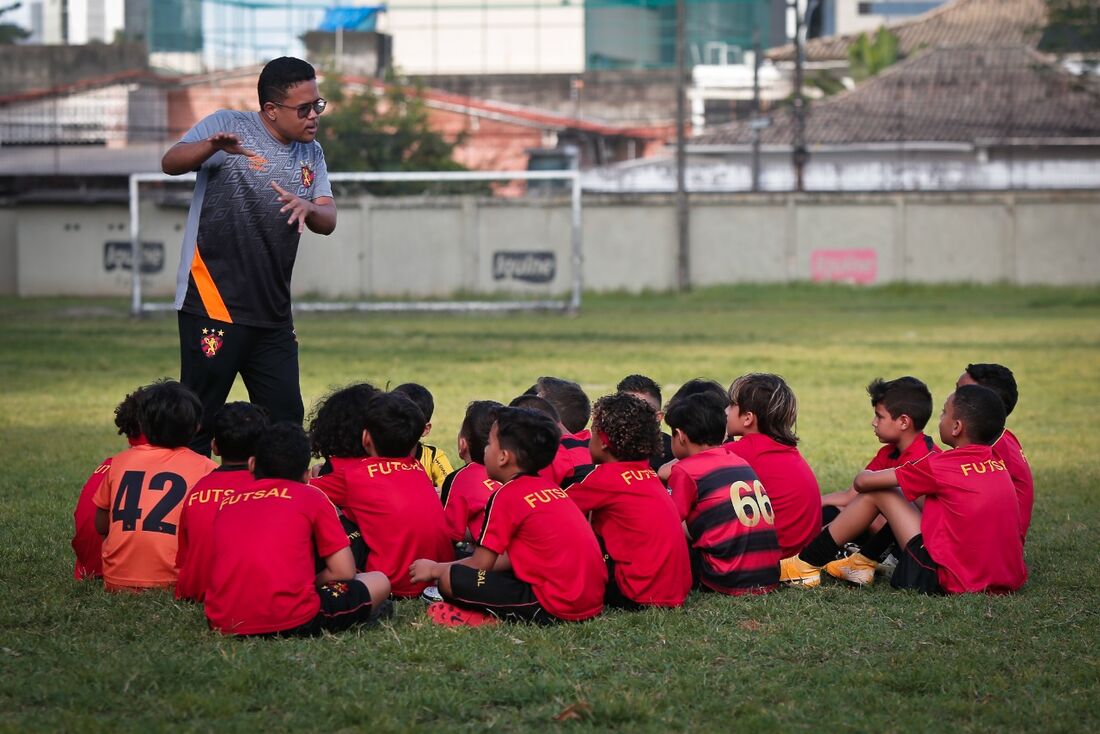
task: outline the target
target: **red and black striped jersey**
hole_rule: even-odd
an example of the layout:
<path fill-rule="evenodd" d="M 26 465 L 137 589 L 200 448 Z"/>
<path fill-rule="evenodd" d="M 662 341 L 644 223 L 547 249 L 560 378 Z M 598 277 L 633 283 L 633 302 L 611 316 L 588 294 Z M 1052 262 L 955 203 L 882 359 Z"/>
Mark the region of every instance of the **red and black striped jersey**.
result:
<path fill-rule="evenodd" d="M 775 589 L 778 585 L 780 552 L 773 508 L 762 483 L 747 462 L 721 445 L 680 460 L 673 468 L 669 478 L 669 488 L 680 519 L 686 522 L 692 548 L 699 552 L 702 560 L 700 582 L 712 590 L 728 594 L 761 593 Z"/>

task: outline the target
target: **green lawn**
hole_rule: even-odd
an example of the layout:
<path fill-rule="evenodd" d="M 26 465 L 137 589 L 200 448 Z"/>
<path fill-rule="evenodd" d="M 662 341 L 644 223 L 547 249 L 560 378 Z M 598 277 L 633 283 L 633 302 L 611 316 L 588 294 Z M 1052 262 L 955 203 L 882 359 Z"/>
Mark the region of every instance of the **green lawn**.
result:
<path fill-rule="evenodd" d="M 247 730 L 507 730 L 572 728 L 664 730 L 841 731 L 1095 731 L 1100 729 L 1100 596 L 1097 410 L 1100 406 L 1100 291 L 972 287 L 859 289 L 797 286 L 710 289 L 685 295 L 589 296 L 578 319 L 553 316 L 301 315 L 297 321 L 307 405 L 334 385 L 364 379 L 382 385 L 418 380 L 433 389 L 437 403 L 432 440 L 451 452 L 464 405 L 474 398 L 511 399 L 544 373 L 577 379 L 595 399 L 630 372 L 646 372 L 671 392 L 688 377 L 708 376 L 725 383 L 744 371 L 777 371 L 787 378 L 800 398 L 802 448 L 825 490 L 842 489 L 876 450 L 864 388 L 872 378 L 914 374 L 929 383 L 938 407 L 967 362 L 994 361 L 1013 367 L 1021 387 L 1020 404 L 1008 423 L 1021 440 L 1036 476 L 1036 510 L 1026 552 L 1032 578 L 1020 593 L 1009 597 L 924 598 L 879 586 L 861 591 L 834 584 L 751 599 L 693 595 L 681 611 L 609 614 L 590 623 L 546 628 L 511 626 L 456 631 L 432 627 L 417 601 L 401 602 L 394 620 L 381 628 L 314 640 L 248 641 L 224 639 L 206 629 L 201 609 L 156 592 L 139 597 L 107 596 L 96 585 L 71 580 L 71 511 L 81 484 L 100 460 L 123 447 L 111 424 L 113 408 L 129 388 L 178 371 L 175 317 L 130 321 L 122 301 L 0 300 L 0 459 L 7 470 L 0 482 L 0 728 L 7 730 L 116 730 L 121 727 Z"/>

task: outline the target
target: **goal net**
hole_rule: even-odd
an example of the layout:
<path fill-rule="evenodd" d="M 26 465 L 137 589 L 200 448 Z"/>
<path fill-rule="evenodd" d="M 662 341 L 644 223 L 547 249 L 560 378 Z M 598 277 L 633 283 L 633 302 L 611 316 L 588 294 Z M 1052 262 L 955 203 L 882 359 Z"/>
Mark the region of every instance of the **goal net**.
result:
<path fill-rule="evenodd" d="M 325 238 L 306 231 L 299 245 L 292 288 L 295 311 L 433 311 L 437 312 L 544 311 L 576 313 L 581 305 L 582 281 L 581 190 L 579 171 L 565 171 L 329 173 L 339 210 L 337 231 Z M 132 265 L 131 311 L 134 316 L 172 309 L 176 269 L 196 175 L 168 176 L 157 172 L 130 175 L 129 198 Z"/>

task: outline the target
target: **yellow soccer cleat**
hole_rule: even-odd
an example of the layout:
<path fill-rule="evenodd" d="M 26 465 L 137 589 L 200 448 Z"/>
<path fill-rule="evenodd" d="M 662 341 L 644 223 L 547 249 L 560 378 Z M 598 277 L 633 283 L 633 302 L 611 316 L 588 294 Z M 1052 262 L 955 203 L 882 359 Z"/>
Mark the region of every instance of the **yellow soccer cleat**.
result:
<path fill-rule="evenodd" d="M 825 570 L 833 577 L 863 586 L 872 584 L 877 566 L 875 561 L 858 552 L 845 558 L 832 561 L 825 566 Z"/>
<path fill-rule="evenodd" d="M 796 585 L 809 588 L 818 586 L 821 581 L 821 569 L 802 560 L 797 555 L 780 560 L 780 582 L 785 584 Z"/>

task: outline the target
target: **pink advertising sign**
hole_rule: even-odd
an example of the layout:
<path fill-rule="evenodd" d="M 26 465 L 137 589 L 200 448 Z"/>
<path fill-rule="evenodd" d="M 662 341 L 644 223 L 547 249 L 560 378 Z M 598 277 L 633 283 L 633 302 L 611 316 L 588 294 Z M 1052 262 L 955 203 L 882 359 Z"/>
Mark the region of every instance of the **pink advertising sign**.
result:
<path fill-rule="evenodd" d="M 866 285 L 875 282 L 877 275 L 877 252 L 873 249 L 837 249 L 835 250 L 814 250 L 811 256 L 811 279 L 816 282 L 846 282 Z"/>

